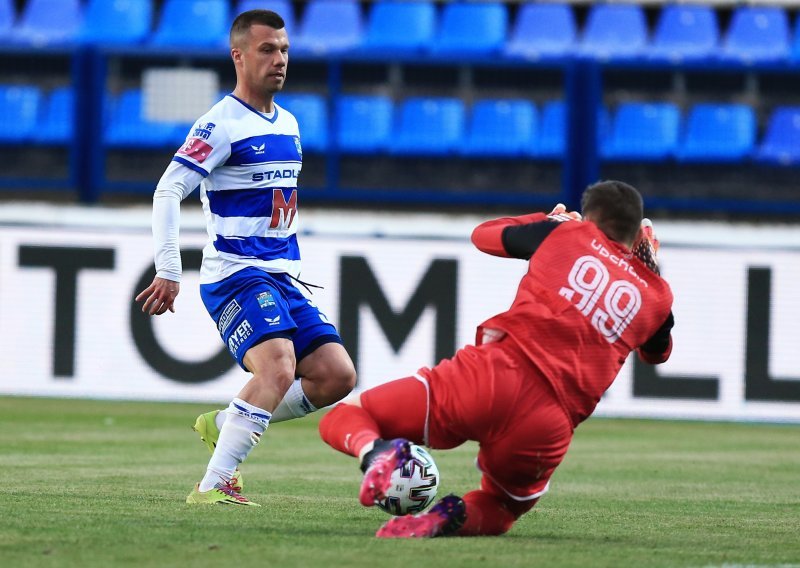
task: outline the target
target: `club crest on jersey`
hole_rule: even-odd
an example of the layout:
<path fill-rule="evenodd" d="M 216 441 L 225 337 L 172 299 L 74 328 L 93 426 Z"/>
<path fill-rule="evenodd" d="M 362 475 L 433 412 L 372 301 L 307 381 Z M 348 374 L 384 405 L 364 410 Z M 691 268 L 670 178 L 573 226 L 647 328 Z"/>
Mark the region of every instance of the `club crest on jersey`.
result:
<path fill-rule="evenodd" d="M 206 123 L 201 123 L 197 125 L 193 132 L 192 136 L 197 138 L 208 139 L 216 125 L 211 122 Z"/>
<path fill-rule="evenodd" d="M 269 291 L 258 294 L 256 298 L 261 309 L 267 309 L 274 308 L 275 302 L 272 293 Z"/>
<path fill-rule="evenodd" d="M 300 141 L 300 139 L 297 135 L 293 137 L 297 151 L 301 158 L 302 158 L 302 149 Z"/>

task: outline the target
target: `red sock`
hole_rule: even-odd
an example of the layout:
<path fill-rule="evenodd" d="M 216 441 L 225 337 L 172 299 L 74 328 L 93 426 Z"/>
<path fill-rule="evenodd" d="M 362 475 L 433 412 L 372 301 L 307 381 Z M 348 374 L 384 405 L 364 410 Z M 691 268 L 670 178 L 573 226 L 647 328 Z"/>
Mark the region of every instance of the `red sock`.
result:
<path fill-rule="evenodd" d="M 362 407 L 341 403 L 326 413 L 320 422 L 319 429 L 322 439 L 333 448 L 343 453 L 353 456 L 358 457 L 364 446 L 380 437 L 378 425 L 370 415 Z"/>
<path fill-rule="evenodd" d="M 500 495 L 484 489 L 467 493 L 463 498 L 466 505 L 466 523 L 457 531 L 459 536 L 499 535 L 508 532 L 518 518 L 533 507 L 538 499 L 518 502 L 511 499 L 504 494 Z"/>

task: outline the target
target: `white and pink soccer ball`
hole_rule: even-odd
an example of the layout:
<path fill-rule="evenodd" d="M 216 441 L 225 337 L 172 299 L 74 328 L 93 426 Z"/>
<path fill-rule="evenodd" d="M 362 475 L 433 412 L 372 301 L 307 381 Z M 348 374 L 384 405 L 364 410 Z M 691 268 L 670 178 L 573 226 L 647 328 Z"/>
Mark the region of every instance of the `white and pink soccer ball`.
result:
<path fill-rule="evenodd" d="M 440 477 L 438 469 L 431 455 L 422 447 L 415 444 L 410 444 L 411 457 L 403 466 L 395 469 L 391 477 L 391 485 L 387 492 L 387 498 L 377 503 L 379 508 L 392 515 L 399 516 L 420 513 L 433 503 L 440 483 Z"/>

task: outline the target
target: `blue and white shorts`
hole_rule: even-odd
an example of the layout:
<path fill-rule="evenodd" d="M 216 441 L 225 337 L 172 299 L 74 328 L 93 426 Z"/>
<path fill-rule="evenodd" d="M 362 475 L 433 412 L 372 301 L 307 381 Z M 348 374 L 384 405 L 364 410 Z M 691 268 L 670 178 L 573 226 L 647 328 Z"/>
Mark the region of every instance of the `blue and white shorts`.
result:
<path fill-rule="evenodd" d="M 259 343 L 272 338 L 287 338 L 293 341 L 297 362 L 323 344 L 332 342 L 343 343 L 336 329 L 314 303 L 301 293 L 286 273 L 269 273 L 257 268 L 249 267 L 237 272 L 222 281 L 200 285 L 200 292 L 203 303 L 216 324 L 221 337 L 232 355 L 243 369 L 248 370 L 242 361 L 247 350 Z"/>

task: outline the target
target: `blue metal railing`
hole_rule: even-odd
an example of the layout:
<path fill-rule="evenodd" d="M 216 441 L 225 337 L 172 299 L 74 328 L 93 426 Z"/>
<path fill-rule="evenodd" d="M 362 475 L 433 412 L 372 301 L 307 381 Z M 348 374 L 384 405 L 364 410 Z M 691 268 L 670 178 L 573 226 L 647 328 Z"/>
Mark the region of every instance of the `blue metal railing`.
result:
<path fill-rule="evenodd" d="M 359 53 L 328 58 L 311 56 L 294 57 L 294 64 L 312 63 L 325 65 L 327 76 L 319 82 L 327 88 L 330 126 L 333 133 L 335 116 L 333 105 L 343 89 L 343 67 L 349 64 L 397 64 L 407 66 L 444 65 L 456 67 L 522 69 L 556 70 L 563 75 L 563 89 L 566 106 L 566 150 L 561 161 L 561 186 L 556 197 L 574 208 L 579 204 L 579 197 L 586 185 L 598 179 L 603 165 L 597 141 L 598 113 L 604 96 L 603 81 L 606 71 L 631 71 L 734 73 L 800 73 L 800 63 L 791 61 L 753 66 L 728 62 L 651 63 L 646 61 L 603 62 L 588 58 L 574 57 L 545 62 L 529 62 L 491 57 L 472 57 L 467 61 L 455 57 L 411 56 L 385 57 Z M 71 61 L 71 82 L 76 87 L 74 135 L 70 147 L 68 179 L 44 180 L 33 175 L 25 178 L 5 178 L 0 172 L 0 187 L 61 187 L 74 189 L 82 202 L 95 203 L 104 193 L 119 191 L 149 193 L 157 181 L 112 181 L 106 175 L 107 148 L 103 142 L 104 113 L 110 63 L 146 58 L 168 62 L 226 61 L 229 55 L 218 51 L 183 53 L 145 48 L 108 48 L 86 45 L 61 53 Z M 359 189 L 343 186 L 341 178 L 342 157 L 335 143 L 335 136 L 330 136 L 331 145 L 325 152 L 325 181 L 322 187 L 310 188 L 307 194 L 310 199 L 370 202 L 374 204 L 418 201 L 473 205 L 538 205 L 552 202 L 553 194 L 511 193 L 500 188 L 488 188 L 479 192 L 445 192 L 435 187 L 405 191 L 381 188 Z M 663 196 L 648 198 L 648 205 L 674 210 L 708 210 L 792 214 L 800 214 L 800 193 L 797 200 L 770 200 L 726 198 L 692 198 Z M 22 57 L 24 52 L 12 49 L 1 52 L 0 57 Z M 28 49 L 23 56 L 36 57 L 37 51 Z"/>

